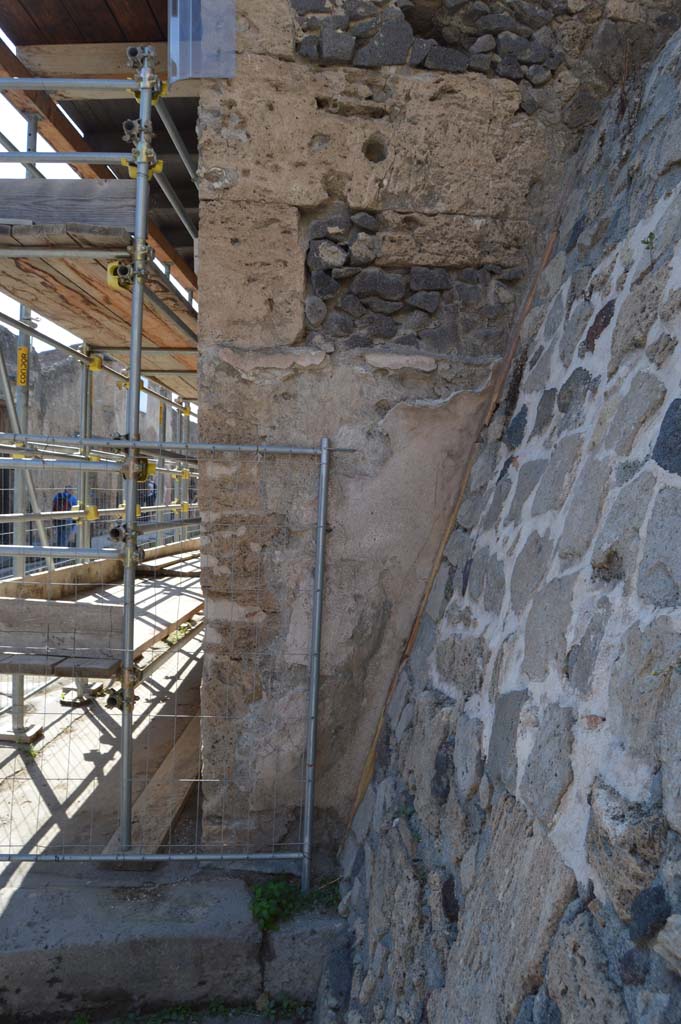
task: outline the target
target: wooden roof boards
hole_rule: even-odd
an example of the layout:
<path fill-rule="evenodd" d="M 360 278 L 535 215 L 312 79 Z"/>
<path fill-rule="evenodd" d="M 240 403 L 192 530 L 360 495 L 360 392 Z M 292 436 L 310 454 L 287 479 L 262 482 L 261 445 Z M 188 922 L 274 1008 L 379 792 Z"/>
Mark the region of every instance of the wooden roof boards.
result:
<path fill-rule="evenodd" d="M 100 349 L 106 353 L 116 348 L 115 358 L 126 366 L 128 359 L 131 292 L 110 289 L 106 279 L 106 261 L 44 257 L 27 259 L 0 259 L 4 290 L 39 314 L 57 323 L 86 341 L 93 351 Z M 174 391 L 183 398 L 195 400 L 197 396 L 197 344 L 177 322 L 177 318 L 192 332 L 196 333 L 196 319 L 178 294 L 160 273 L 153 273 L 148 280 L 148 288 L 163 301 L 171 313 L 162 310 L 149 299 L 145 300 L 142 368 L 145 376 Z M 124 249 L 130 244 L 130 235 L 119 230 L 66 224 L 62 225 L 0 225 L 0 247 L 39 246 Z"/>
<path fill-rule="evenodd" d="M 167 34 L 167 18 L 165 0 L 3 0 L 0 12 L 0 26 L 16 45 L 30 45 L 44 43 L 114 42 L 164 41 Z"/>

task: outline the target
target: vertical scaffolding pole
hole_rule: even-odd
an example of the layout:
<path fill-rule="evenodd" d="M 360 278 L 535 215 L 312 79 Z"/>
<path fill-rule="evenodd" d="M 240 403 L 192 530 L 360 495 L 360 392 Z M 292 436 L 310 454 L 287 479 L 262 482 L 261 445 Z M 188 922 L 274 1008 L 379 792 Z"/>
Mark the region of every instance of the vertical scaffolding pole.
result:
<path fill-rule="evenodd" d="M 15 393 L 15 403 L 20 430 L 28 434 L 28 422 L 30 371 L 31 337 L 29 331 L 21 330 L 17 339 L 17 367 Z M 27 511 L 26 488 L 26 481 L 24 472 L 15 471 L 14 478 L 13 512 L 22 514 Z M 36 114 L 26 114 L 27 130 L 26 152 L 35 152 L 37 148 L 37 127 L 38 119 Z M 14 544 L 25 545 L 27 541 L 26 521 L 20 521 L 14 525 Z M 26 559 L 22 556 L 17 556 L 14 561 L 14 575 L 21 578 L 25 575 Z M 31 310 L 22 303 L 20 307 L 19 319 L 30 326 Z M 29 172 L 26 168 L 25 177 L 29 177 Z"/>
<path fill-rule="evenodd" d="M 81 362 L 80 423 L 80 438 L 92 437 L 92 377 L 89 365 Z M 90 476 L 86 468 L 80 472 L 79 491 L 79 498 L 81 507 L 86 510 L 89 503 Z M 84 514 L 80 520 L 81 533 L 80 546 L 84 548 L 91 547 L 91 523 Z M 89 455 L 90 450 L 89 446 L 81 446 L 81 453 L 85 456 Z M 82 349 L 83 355 L 89 355 L 89 347 L 84 342 Z"/>
<path fill-rule="evenodd" d="M 190 489 L 189 468 L 187 463 L 182 463 L 181 474 L 182 472 L 180 491 L 180 510 L 182 518 L 189 515 L 189 499 Z M 189 443 L 190 439 L 190 410 L 189 403 L 185 402 L 183 406 L 181 424 L 180 423 L 181 436 L 180 440 Z M 180 539 L 185 541 L 188 537 L 189 531 L 188 527 L 183 527 L 180 533 Z"/>
<path fill-rule="evenodd" d="M 329 438 L 323 438 L 321 444 L 315 558 L 311 645 L 310 656 L 308 718 L 306 749 L 303 841 L 302 890 L 308 893 L 311 883 L 314 816 L 316 751 L 317 730 L 323 601 L 325 558 L 326 525 L 328 501 Z"/>
<path fill-rule="evenodd" d="M 152 133 L 151 117 L 153 95 L 157 80 L 154 70 L 154 53 L 152 48 L 139 48 L 139 133 L 133 153 L 133 161 L 136 167 L 136 207 L 133 246 L 133 278 L 126 433 L 129 441 L 139 441 L 143 304 L 149 252 L 147 244 L 150 174 L 156 159 L 151 147 Z M 134 447 L 127 448 L 127 465 L 125 475 L 125 528 L 122 709 L 121 742 L 120 843 L 122 851 L 130 850 L 132 835 L 133 758 L 132 744 L 134 695 L 136 679 L 134 656 L 135 583 L 137 559 L 137 518 L 138 466 Z"/>

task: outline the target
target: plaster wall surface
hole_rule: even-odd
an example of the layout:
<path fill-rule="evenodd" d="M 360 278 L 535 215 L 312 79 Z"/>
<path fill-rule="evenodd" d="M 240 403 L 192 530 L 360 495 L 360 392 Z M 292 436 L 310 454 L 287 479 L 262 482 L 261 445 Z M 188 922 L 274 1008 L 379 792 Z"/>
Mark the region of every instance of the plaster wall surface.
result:
<path fill-rule="evenodd" d="M 678 548 L 681 417 L 679 400 L 681 301 L 681 173 L 678 160 L 681 35 L 675 35 L 649 70 L 612 99 L 566 170 L 556 246 L 523 327 L 518 355 L 499 409 L 481 437 L 466 493 L 412 651 L 390 696 L 369 784 L 344 847 L 344 902 L 351 940 L 347 956 L 354 975 L 342 1008 L 319 1001 L 318 1021 L 512 1022 L 519 1024 L 681 1021 L 680 931 L 681 843 L 679 730 L 681 591 Z"/>

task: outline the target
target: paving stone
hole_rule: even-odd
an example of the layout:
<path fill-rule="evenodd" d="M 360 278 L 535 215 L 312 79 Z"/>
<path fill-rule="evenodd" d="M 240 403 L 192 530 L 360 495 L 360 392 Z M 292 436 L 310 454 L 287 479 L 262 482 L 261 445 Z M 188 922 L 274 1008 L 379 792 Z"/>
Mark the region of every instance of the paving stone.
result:
<path fill-rule="evenodd" d="M 569 651 L 566 659 L 565 674 L 571 688 L 584 696 L 589 696 L 592 690 L 593 678 L 595 666 L 612 608 L 607 598 L 602 598 L 599 602 L 596 610 L 592 616 L 582 637 Z"/>
<path fill-rule="evenodd" d="M 510 422 L 504 434 L 504 441 L 509 448 L 514 449 L 518 447 L 522 442 L 524 437 L 527 424 L 528 410 L 527 405 L 523 405 L 519 411 Z"/>
<path fill-rule="evenodd" d="M 540 681 L 545 679 L 551 669 L 558 667 L 562 674 L 566 653 L 566 636 L 572 615 L 572 597 L 577 574 L 573 574 L 552 580 L 538 591 L 531 605 L 525 632 L 525 649 L 522 671 L 531 679 Z"/>
<path fill-rule="evenodd" d="M 469 800 L 477 791 L 483 774 L 483 763 L 481 747 L 482 737 L 482 722 L 462 713 L 457 721 L 453 759 L 457 789 L 462 800 Z"/>
<path fill-rule="evenodd" d="M 485 667 L 489 658 L 489 651 L 483 637 L 460 634 L 456 634 L 441 641 L 437 646 L 436 657 L 437 668 L 441 678 L 449 684 L 457 687 L 465 698 L 479 691 L 482 685 Z"/>
<path fill-rule="evenodd" d="M 372 296 L 392 301 L 401 300 L 405 294 L 407 283 L 406 278 L 398 274 L 386 272 L 378 268 L 369 268 L 359 272 L 352 282 L 350 287 L 352 292 L 361 298 Z"/>
<path fill-rule="evenodd" d="M 264 989 L 272 998 L 285 997 L 292 1001 L 310 1002 L 314 1000 L 327 956 L 344 938 L 346 927 L 345 922 L 335 914 L 308 912 L 283 923 L 275 930 L 268 934 L 266 952 L 264 958 Z"/>
<path fill-rule="evenodd" d="M 614 502 L 596 539 L 592 555 L 592 567 L 595 578 L 608 582 L 620 579 L 627 580 L 627 590 L 633 582 L 637 561 L 641 530 L 655 486 L 655 478 L 653 473 L 642 473 L 623 486 L 615 498 Z"/>
<path fill-rule="evenodd" d="M 406 64 L 414 38 L 412 29 L 400 13 L 399 17 L 384 17 L 377 32 L 369 42 L 357 50 L 353 62 L 355 66 L 370 68 Z"/>
<path fill-rule="evenodd" d="M 653 451 L 652 456 L 656 463 L 669 472 L 681 475 L 681 399 L 674 399 L 666 411 Z"/>
<path fill-rule="evenodd" d="M 571 756 L 573 737 L 572 732 L 575 716 L 572 709 L 553 704 L 544 711 L 519 787 L 518 793 L 532 815 L 548 827 L 551 823 L 562 799 L 573 779 Z"/>
<path fill-rule="evenodd" d="M 503 694 L 496 700 L 494 718 L 486 764 L 486 773 L 493 784 L 501 784 L 511 793 L 515 792 L 517 769 L 516 740 L 520 714 L 528 695 L 527 689 Z"/>
<path fill-rule="evenodd" d="M 656 607 L 678 607 L 681 603 L 681 548 L 678 542 L 681 531 L 681 489 L 666 487 L 658 493 L 648 527 L 639 574 L 638 593 L 642 600 Z"/>
<path fill-rule="evenodd" d="M 436 311 L 440 303 L 440 293 L 436 291 L 423 291 L 412 294 L 407 300 L 407 304 L 414 307 L 425 311 L 432 314 Z"/>
<path fill-rule="evenodd" d="M 582 912 L 576 917 L 561 924 L 549 954 L 546 970 L 546 982 L 548 992 L 558 1009 L 559 1020 L 567 1024 L 587 1024 L 598 1020 L 598 1024 L 622 1024 L 630 1019 L 622 994 L 610 977 L 608 961 L 598 934 L 598 928 L 589 912 Z"/>
<path fill-rule="evenodd" d="M 307 321 L 311 326 L 316 327 L 320 326 L 323 322 L 327 313 L 327 308 L 323 300 L 315 296 L 308 296 L 305 301 L 305 316 Z"/>
<path fill-rule="evenodd" d="M 447 291 L 451 286 L 451 278 L 447 270 L 437 268 L 413 267 L 410 273 L 409 283 L 411 290 L 415 292 L 424 291 Z"/>
<path fill-rule="evenodd" d="M 556 446 L 540 482 L 532 507 L 532 515 L 539 515 L 549 511 L 556 511 L 562 507 L 565 499 L 571 488 L 573 472 L 582 447 L 583 439 L 578 435 L 569 435 L 561 439 Z"/>
<path fill-rule="evenodd" d="M 558 544 L 559 557 L 564 561 L 573 561 L 581 557 L 591 545 L 599 523 L 610 480 L 610 467 L 607 461 L 590 457 L 586 462 L 576 480 L 566 512 L 563 531 Z"/>
<path fill-rule="evenodd" d="M 659 809 L 632 802 L 626 799 L 601 779 L 597 779 L 593 784 L 590 795 L 590 812 L 586 842 L 588 863 L 596 872 L 618 916 L 626 923 L 630 920 L 632 905 L 637 896 L 652 885 L 657 875 L 664 850 L 667 827 Z"/>
<path fill-rule="evenodd" d="M 535 530 L 529 537 L 516 558 L 511 578 L 510 590 L 511 594 L 511 606 L 517 615 L 521 615 L 530 600 L 546 577 L 552 555 L 554 543 L 548 532 L 542 536 Z"/>
<path fill-rule="evenodd" d="M 616 451 L 618 455 L 629 455 L 642 426 L 649 420 L 662 404 L 666 395 L 666 388 L 659 379 L 650 373 L 638 372 L 634 377 L 628 390 L 619 403 L 612 420 L 610 428 L 605 439 L 605 444 Z"/>
<path fill-rule="evenodd" d="M 525 503 L 536 487 L 548 463 L 548 459 L 538 459 L 522 464 L 519 470 L 516 487 L 510 509 L 505 521 L 517 524 L 521 521 L 522 513 Z"/>

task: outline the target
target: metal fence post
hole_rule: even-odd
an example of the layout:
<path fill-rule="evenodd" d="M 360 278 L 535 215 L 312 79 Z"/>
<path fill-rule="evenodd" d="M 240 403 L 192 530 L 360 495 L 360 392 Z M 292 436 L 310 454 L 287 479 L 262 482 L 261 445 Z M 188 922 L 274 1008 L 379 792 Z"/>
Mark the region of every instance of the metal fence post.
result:
<path fill-rule="evenodd" d="M 92 433 L 92 372 L 87 364 L 81 362 L 80 423 L 80 434 L 81 440 L 90 437 Z M 87 468 L 80 472 L 79 497 L 81 507 L 85 510 L 89 503 L 89 492 L 90 480 Z M 82 547 L 89 547 L 91 540 L 91 524 L 85 514 L 80 521 L 81 532 L 80 543 Z M 81 445 L 81 455 L 88 456 L 90 450 L 88 446 Z M 84 355 L 89 355 L 89 347 L 84 343 L 81 350 Z"/>
<path fill-rule="evenodd" d="M 126 420 L 126 434 L 129 441 L 139 441 L 142 338 L 145 281 L 149 256 L 147 241 L 150 184 L 149 177 L 156 160 L 151 144 L 152 138 L 151 118 L 153 94 L 158 81 L 154 69 L 155 58 L 152 47 L 139 48 L 138 80 L 139 86 L 139 128 L 132 159 L 136 167 L 136 205 L 133 244 L 133 285 L 130 338 L 129 379 Z M 121 747 L 120 842 L 122 851 L 130 850 L 132 838 L 133 759 L 132 742 L 136 675 L 134 648 L 135 588 L 138 537 L 137 529 L 138 469 L 135 447 L 128 447 L 125 486 L 125 529 L 122 700 Z"/>
<path fill-rule="evenodd" d="M 323 438 L 321 444 L 316 537 L 311 645 L 310 652 L 309 687 L 305 772 L 305 787 L 303 839 L 302 888 L 305 893 L 310 890 L 312 871 L 312 852 L 314 821 L 315 777 L 317 729 L 323 600 L 325 559 L 326 524 L 328 501 L 329 459 L 329 438 Z"/>

